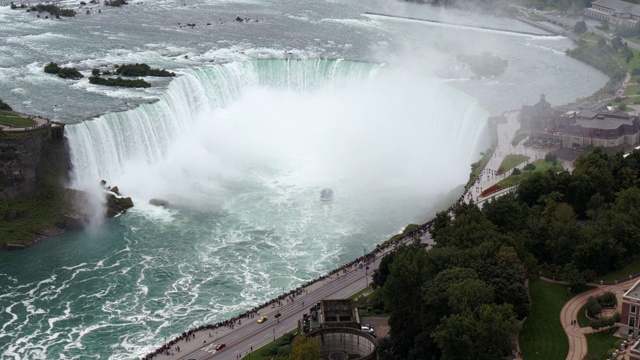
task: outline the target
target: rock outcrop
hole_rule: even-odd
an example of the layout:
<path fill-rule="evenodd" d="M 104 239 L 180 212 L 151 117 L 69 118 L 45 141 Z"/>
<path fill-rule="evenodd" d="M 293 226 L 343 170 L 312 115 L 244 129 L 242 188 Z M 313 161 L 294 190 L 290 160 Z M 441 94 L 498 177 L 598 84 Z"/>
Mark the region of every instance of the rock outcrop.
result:
<path fill-rule="evenodd" d="M 65 182 L 70 169 L 70 162 L 65 140 L 63 134 L 64 125 L 51 122 L 35 130 L 21 132 L 0 134 L 0 198 L 17 199 L 34 193 L 38 180 L 42 178 L 46 170 L 63 176 L 62 182 Z"/>
<path fill-rule="evenodd" d="M 160 199 L 154 199 L 156 198 L 149 200 L 149 204 L 156 206 L 163 206 L 163 207 L 168 205 L 170 203 L 166 200 Z"/>
<path fill-rule="evenodd" d="M 134 206 L 132 199 L 129 197 L 119 197 L 110 193 L 106 195 L 107 201 L 107 217 L 113 217 L 121 213 L 123 213 L 130 208 Z"/>

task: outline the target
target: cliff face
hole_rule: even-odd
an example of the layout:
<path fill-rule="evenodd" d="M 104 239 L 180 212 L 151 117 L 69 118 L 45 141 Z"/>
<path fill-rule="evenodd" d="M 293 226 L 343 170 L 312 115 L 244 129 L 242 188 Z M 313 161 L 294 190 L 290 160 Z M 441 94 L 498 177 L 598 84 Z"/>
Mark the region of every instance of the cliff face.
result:
<path fill-rule="evenodd" d="M 14 199 L 32 194 L 36 189 L 37 180 L 41 178 L 47 170 L 50 175 L 58 178 L 62 183 L 66 183 L 70 168 L 70 161 L 63 132 L 64 124 L 50 123 L 36 130 L 23 132 L 6 132 L 0 135 L 0 198 Z"/>

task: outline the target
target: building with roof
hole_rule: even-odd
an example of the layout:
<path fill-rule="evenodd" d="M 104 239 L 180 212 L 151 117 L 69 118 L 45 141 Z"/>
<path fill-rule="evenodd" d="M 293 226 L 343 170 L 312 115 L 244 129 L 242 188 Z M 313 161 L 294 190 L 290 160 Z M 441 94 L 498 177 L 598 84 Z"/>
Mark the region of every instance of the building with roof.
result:
<path fill-rule="evenodd" d="M 640 5 L 638 5 L 619 0 L 597 0 L 592 2 L 591 8 L 584 8 L 584 15 L 595 19 L 607 21 L 611 24 L 621 25 L 631 27 L 635 26 L 640 20 Z"/>
<path fill-rule="evenodd" d="M 346 299 L 326 299 L 311 307 L 309 315 L 305 314 L 299 324 L 299 333 L 315 339 L 321 344 L 321 360 L 375 360 L 377 339 L 369 332 L 363 331 L 360 322 L 359 314 L 352 300 Z"/>
<path fill-rule="evenodd" d="M 622 310 L 619 334 L 626 334 L 634 336 L 640 334 L 638 330 L 639 326 L 640 308 L 640 279 L 628 290 L 624 294 L 622 298 Z"/>
<path fill-rule="evenodd" d="M 546 101 L 544 93 L 542 94 L 538 103 L 532 106 L 528 105 L 523 105 L 520 112 L 521 127 L 534 133 L 541 129 L 546 128 L 554 117 L 554 112 L 551 104 Z"/>
<path fill-rule="evenodd" d="M 636 116 L 632 116 L 627 114 L 603 112 L 594 112 L 589 110 L 585 110 L 568 115 L 572 120 L 563 132 L 562 139 L 562 146 L 566 148 L 577 148 L 589 146 L 595 146 L 610 147 L 626 145 L 635 146 L 639 143 L 640 119 Z"/>

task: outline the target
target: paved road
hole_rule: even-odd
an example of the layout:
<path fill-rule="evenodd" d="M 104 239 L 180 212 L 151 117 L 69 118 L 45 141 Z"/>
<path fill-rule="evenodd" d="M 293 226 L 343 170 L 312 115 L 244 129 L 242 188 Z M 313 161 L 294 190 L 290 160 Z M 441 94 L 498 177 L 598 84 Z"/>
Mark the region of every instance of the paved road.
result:
<path fill-rule="evenodd" d="M 339 276 L 335 274 L 331 277 L 317 282 L 305 288 L 305 292 L 295 298 L 294 302 L 283 302 L 282 306 L 270 306 L 259 311 L 259 315 L 254 318 L 242 318 L 242 325 L 238 325 L 232 330 L 227 327 L 196 332 L 196 337 L 190 341 L 181 340 L 172 347 L 180 346 L 181 352 L 174 351 L 173 355 L 158 355 L 153 359 L 189 359 L 202 360 L 206 359 L 229 360 L 245 356 L 252 350 L 255 350 L 297 327 L 298 320 L 302 318 L 302 314 L 309 311 L 310 307 L 324 299 L 343 299 L 363 289 L 370 283 L 373 272 L 379 265 L 380 259 L 387 253 L 394 250 L 392 246 L 383 252 L 377 254 L 375 259 L 368 263 L 369 270 L 355 266 L 345 273 L 341 272 Z M 260 325 L 256 320 L 263 315 L 268 315 L 268 320 Z M 214 350 L 215 344 L 225 343 L 226 347 L 219 351 Z M 281 316 L 278 321 L 274 316 L 276 312 L 280 312 Z"/>

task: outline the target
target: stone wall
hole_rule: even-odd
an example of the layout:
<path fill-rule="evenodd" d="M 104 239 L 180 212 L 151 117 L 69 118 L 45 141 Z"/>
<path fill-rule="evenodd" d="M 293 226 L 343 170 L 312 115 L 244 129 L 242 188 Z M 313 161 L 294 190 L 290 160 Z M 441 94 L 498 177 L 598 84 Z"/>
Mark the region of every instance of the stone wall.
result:
<path fill-rule="evenodd" d="M 371 360 L 376 359 L 376 341 L 372 336 L 358 329 L 348 328 L 323 328 L 311 332 L 306 335 L 319 341 L 321 345 L 321 359 L 330 359 L 332 354 L 340 354 L 338 353 L 348 354 L 350 359 Z"/>
<path fill-rule="evenodd" d="M 63 133 L 64 129 L 64 124 L 49 123 L 39 129 L 21 132 L 6 132 L 0 135 L 0 198 L 6 198 L 13 199 L 28 195 L 35 191 L 37 182 L 46 172 L 49 176 L 54 176 L 64 184 L 66 182 L 70 167 L 68 151 Z"/>

